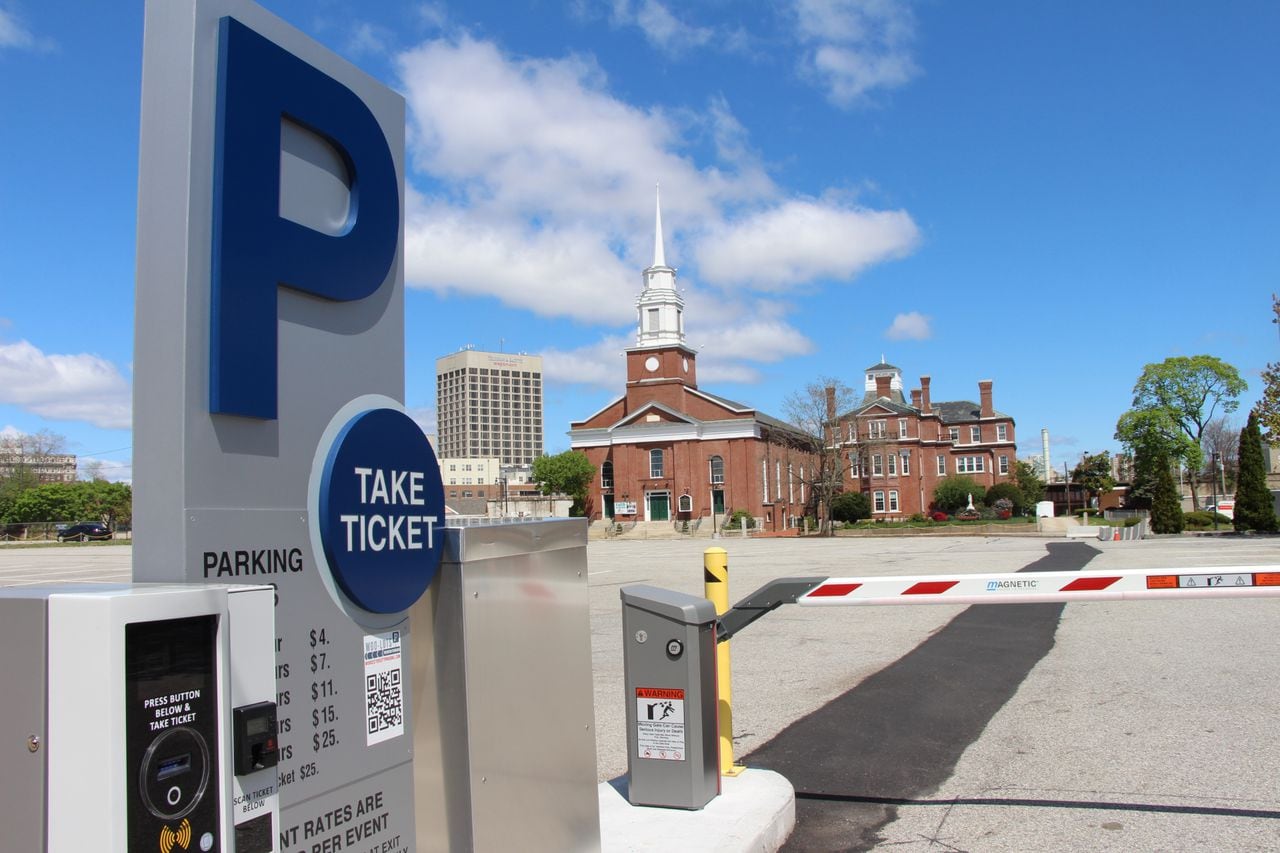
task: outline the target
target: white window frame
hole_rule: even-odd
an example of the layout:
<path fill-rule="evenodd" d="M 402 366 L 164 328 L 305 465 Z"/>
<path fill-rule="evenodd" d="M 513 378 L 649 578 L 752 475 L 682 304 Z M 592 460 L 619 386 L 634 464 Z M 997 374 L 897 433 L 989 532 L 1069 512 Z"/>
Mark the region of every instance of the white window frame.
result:
<path fill-rule="evenodd" d="M 782 493 L 782 472 L 780 459 L 775 462 L 775 501 L 780 501 Z"/>
<path fill-rule="evenodd" d="M 884 438 L 886 433 L 886 421 L 882 420 L 870 421 L 868 434 L 870 438 Z"/>
<path fill-rule="evenodd" d="M 762 503 L 769 504 L 768 471 L 767 459 L 762 459 Z"/>
<path fill-rule="evenodd" d="M 805 473 L 804 466 L 801 466 L 800 471 L 800 502 L 802 505 L 806 503 L 805 490 Z"/>
<path fill-rule="evenodd" d="M 910 452 L 903 452 L 901 455 L 901 474 L 904 476 L 910 476 Z"/>
<path fill-rule="evenodd" d="M 985 473 L 985 456 L 981 455 L 973 455 L 971 456 L 960 456 L 956 457 L 956 473 Z"/>
<path fill-rule="evenodd" d="M 795 504 L 794 472 L 792 464 L 790 462 L 787 469 L 788 479 L 788 497 L 789 503 Z"/>
<path fill-rule="evenodd" d="M 889 453 L 887 456 L 887 476 L 897 476 L 897 453 Z"/>
<path fill-rule="evenodd" d="M 899 434 L 899 438 L 907 438 L 907 419 L 905 418 L 898 419 Z"/>
<path fill-rule="evenodd" d="M 650 450 L 649 456 L 650 474 L 650 479 L 658 479 L 664 477 L 664 473 L 665 467 L 663 450 L 656 448 Z"/>
<path fill-rule="evenodd" d="M 899 511 L 899 494 L 897 490 L 890 490 L 888 496 L 889 500 L 888 511 L 895 513 Z"/>
<path fill-rule="evenodd" d="M 877 490 L 873 492 L 873 511 L 877 513 L 885 513 L 885 493 L 881 490 Z"/>
<path fill-rule="evenodd" d="M 614 468 L 612 460 L 607 459 L 602 462 L 601 469 L 601 488 L 612 488 L 614 483 Z"/>
<path fill-rule="evenodd" d="M 1001 475 L 1007 475 L 1009 472 L 1009 459 L 1007 455 L 1000 455 L 998 463 L 998 470 Z"/>
<path fill-rule="evenodd" d="M 975 425 L 970 427 L 970 435 L 971 443 L 981 443 L 982 439 L 981 434 L 981 426 Z"/>
<path fill-rule="evenodd" d="M 946 476 L 946 456 L 941 454 L 937 455 L 937 474 L 940 476 Z"/>
<path fill-rule="evenodd" d="M 951 427 L 949 430 L 949 437 L 952 444 L 958 444 L 960 440 L 960 429 L 957 427 Z"/>
<path fill-rule="evenodd" d="M 996 436 L 998 441 L 1007 441 L 1007 424 L 996 424 Z"/>
<path fill-rule="evenodd" d="M 714 485 L 721 485 L 725 482 L 724 475 L 724 465 L 723 458 L 718 455 L 712 455 L 709 459 L 709 482 Z M 718 476 L 716 470 L 716 463 L 718 460 L 720 470 Z"/>
<path fill-rule="evenodd" d="M 858 479 L 861 475 L 860 458 L 857 452 L 849 453 L 849 459 L 850 475 L 851 479 Z"/>
<path fill-rule="evenodd" d="M 883 458 L 881 454 L 874 454 L 871 456 L 872 468 L 872 477 L 878 477 L 883 476 Z"/>

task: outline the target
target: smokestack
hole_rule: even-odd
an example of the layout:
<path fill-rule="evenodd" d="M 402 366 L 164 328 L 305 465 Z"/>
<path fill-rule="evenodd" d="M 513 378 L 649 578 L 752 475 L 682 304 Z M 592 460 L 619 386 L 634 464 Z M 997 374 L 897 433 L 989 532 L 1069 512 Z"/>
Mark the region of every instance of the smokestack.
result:
<path fill-rule="evenodd" d="M 994 416 L 994 411 L 992 403 L 992 390 L 993 384 L 992 380 L 980 380 L 978 384 L 980 393 L 980 418 L 989 418 Z"/>
<path fill-rule="evenodd" d="M 877 397 L 882 397 L 886 398 L 890 397 L 891 376 L 876 376 L 876 391 Z"/>
<path fill-rule="evenodd" d="M 931 414 L 930 393 L 930 386 L 931 378 L 928 376 L 922 376 L 920 380 L 921 388 L 921 397 L 922 403 L 921 410 L 923 414 Z"/>
<path fill-rule="evenodd" d="M 826 414 L 828 422 L 834 422 L 837 414 L 836 410 L 835 389 L 834 385 L 829 385 L 825 387 L 825 394 Z"/>
<path fill-rule="evenodd" d="M 1049 448 L 1050 444 L 1049 437 L 1049 432 L 1046 428 L 1041 430 L 1042 440 L 1042 452 L 1045 477 L 1046 482 L 1050 481 L 1050 476 L 1052 469 L 1050 466 L 1050 453 Z"/>
<path fill-rule="evenodd" d="M 913 389 L 911 392 L 912 406 L 917 409 L 921 409 L 921 395 L 922 393 L 920 389 Z"/>

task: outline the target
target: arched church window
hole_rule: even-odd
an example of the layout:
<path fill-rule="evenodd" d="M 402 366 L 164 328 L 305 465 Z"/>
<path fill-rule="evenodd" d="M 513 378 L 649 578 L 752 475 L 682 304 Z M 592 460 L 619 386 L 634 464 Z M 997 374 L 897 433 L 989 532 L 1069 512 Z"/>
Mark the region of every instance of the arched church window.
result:
<path fill-rule="evenodd" d="M 612 488 L 614 484 L 614 470 L 612 460 L 605 460 L 601 466 L 601 486 L 604 488 Z"/>
<path fill-rule="evenodd" d="M 664 466 L 663 451 L 660 449 L 654 449 L 650 451 L 650 478 L 660 478 L 664 476 Z"/>
<path fill-rule="evenodd" d="M 710 482 L 713 484 L 724 484 L 724 465 L 722 457 L 715 455 L 710 457 L 709 465 L 710 467 Z"/>

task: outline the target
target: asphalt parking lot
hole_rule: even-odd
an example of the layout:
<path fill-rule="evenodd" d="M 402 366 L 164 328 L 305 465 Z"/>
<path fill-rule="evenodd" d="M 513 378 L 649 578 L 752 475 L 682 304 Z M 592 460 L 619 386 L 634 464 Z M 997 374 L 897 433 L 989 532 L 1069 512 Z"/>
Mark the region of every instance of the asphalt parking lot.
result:
<path fill-rule="evenodd" d="M 1275 735 L 1280 698 L 1280 598 L 1176 602 L 1081 602 L 1068 605 L 934 606 L 878 608 L 781 608 L 737 635 L 732 643 L 736 754 L 752 766 L 784 767 L 798 794 L 798 826 L 789 850 L 1274 850 L 1280 848 L 1280 751 Z M 1280 538 L 1244 537 L 1154 539 L 1138 542 L 1074 543 L 1036 538 L 931 537 L 927 538 L 591 542 L 588 551 L 599 779 L 611 779 L 626 770 L 619 586 L 643 582 L 700 595 L 703 549 L 713 543 L 729 553 L 731 598 L 736 601 L 771 579 L 791 575 L 845 576 L 1015 571 L 1047 558 L 1057 545 L 1084 547 L 1088 570 L 1278 565 Z M 72 548 L 0 548 L 0 585 L 31 578 L 71 581 L 128 579 L 131 548 L 89 545 Z M 882 689 L 889 676 L 919 678 L 894 692 Z M 937 706 L 922 723 L 918 708 Z M 929 649 L 941 654 L 920 664 Z"/>

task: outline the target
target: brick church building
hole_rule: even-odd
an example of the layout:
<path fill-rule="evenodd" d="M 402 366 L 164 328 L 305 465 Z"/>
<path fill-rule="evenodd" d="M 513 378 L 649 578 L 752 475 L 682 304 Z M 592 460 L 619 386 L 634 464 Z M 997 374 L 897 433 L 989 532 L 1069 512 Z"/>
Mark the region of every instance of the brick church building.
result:
<path fill-rule="evenodd" d="M 845 491 L 865 492 L 871 501 L 873 518 L 892 519 L 929 511 L 935 488 L 947 477 L 964 474 L 985 488 L 1011 480 L 1017 451 L 1013 417 L 994 409 L 991 380 L 978 381 L 979 402 L 966 401 L 932 402 L 929 376 L 921 376 L 920 387 L 910 391 L 910 403 L 904 396 L 900 369 L 883 361 L 865 370 L 865 392 L 861 403 L 853 410 L 838 416 L 842 447 L 848 452 Z"/>
<path fill-rule="evenodd" d="M 655 215 L 654 263 L 643 271 L 643 290 L 638 298 L 637 343 L 626 350 L 626 383 L 624 393 L 587 419 L 571 423 L 570 448 L 584 452 L 599 472 L 588 494 L 587 513 L 590 518 L 718 525 L 738 510 L 746 510 L 767 531 L 799 526 L 814 500 L 804 481 L 816 469 L 813 455 L 805 450 L 813 440 L 797 428 L 748 406 L 698 388 L 695 351 L 685 341 L 682 298 L 676 288 L 676 270 L 665 263 L 660 204 Z"/>

